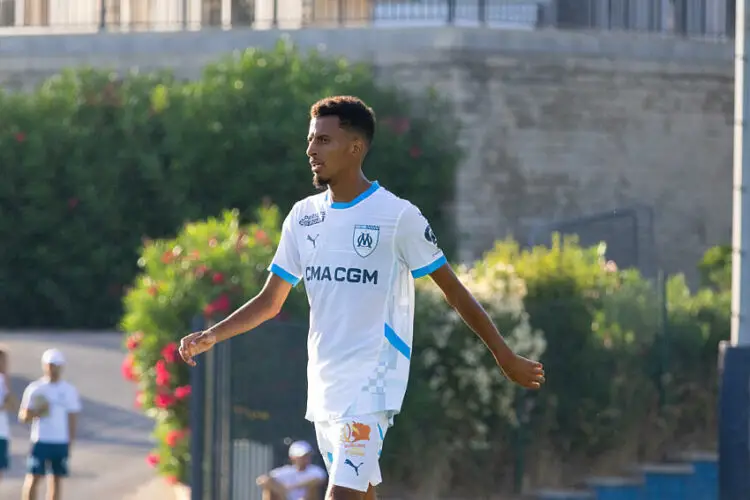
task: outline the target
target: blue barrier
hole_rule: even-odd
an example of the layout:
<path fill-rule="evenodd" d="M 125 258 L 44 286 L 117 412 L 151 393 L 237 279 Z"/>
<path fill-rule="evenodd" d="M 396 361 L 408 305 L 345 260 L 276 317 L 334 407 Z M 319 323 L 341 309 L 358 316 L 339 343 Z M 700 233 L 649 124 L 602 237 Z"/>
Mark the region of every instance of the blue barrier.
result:
<path fill-rule="evenodd" d="M 536 493 L 535 498 L 538 500 L 596 500 L 591 492 L 572 490 L 544 490 Z"/>
<path fill-rule="evenodd" d="M 724 500 L 750 499 L 750 428 L 750 396 L 748 389 L 750 385 L 750 347 L 732 346 L 727 342 L 721 342 L 719 350 L 720 389 L 719 394 L 719 499 Z"/>
<path fill-rule="evenodd" d="M 643 474 L 644 480 L 643 493 L 642 500 L 691 500 L 690 485 L 691 476 L 695 473 L 692 465 L 678 464 L 654 464 L 641 466 L 640 469 Z"/>
<path fill-rule="evenodd" d="M 632 478 L 622 477 L 592 477 L 587 482 L 588 486 L 594 493 L 596 500 L 642 500 L 643 485 L 642 482 Z"/>
<path fill-rule="evenodd" d="M 692 496 L 692 500 L 718 500 L 719 496 L 718 475 L 718 454 L 709 452 L 692 452 L 681 455 L 680 460 L 693 466 L 695 472 L 690 479 L 690 488 Z"/>

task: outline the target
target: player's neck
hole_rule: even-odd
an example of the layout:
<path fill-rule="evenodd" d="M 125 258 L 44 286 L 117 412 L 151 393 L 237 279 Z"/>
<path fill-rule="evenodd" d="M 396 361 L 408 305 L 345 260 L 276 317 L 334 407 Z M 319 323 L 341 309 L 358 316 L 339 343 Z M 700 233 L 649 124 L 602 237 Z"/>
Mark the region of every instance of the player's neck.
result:
<path fill-rule="evenodd" d="M 372 184 L 360 171 L 350 178 L 341 179 L 336 182 L 329 185 L 329 189 L 331 200 L 338 203 L 346 203 L 350 202 L 369 189 Z"/>

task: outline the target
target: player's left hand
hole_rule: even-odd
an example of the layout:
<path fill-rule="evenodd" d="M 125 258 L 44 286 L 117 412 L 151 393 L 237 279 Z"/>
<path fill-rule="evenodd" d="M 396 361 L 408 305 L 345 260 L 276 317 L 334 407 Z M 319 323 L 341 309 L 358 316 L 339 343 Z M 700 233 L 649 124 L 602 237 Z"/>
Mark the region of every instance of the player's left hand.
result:
<path fill-rule="evenodd" d="M 536 361 L 530 360 L 519 355 L 515 355 L 509 362 L 500 367 L 508 379 L 521 386 L 527 389 L 539 389 L 545 381 L 545 372 L 542 364 Z"/>

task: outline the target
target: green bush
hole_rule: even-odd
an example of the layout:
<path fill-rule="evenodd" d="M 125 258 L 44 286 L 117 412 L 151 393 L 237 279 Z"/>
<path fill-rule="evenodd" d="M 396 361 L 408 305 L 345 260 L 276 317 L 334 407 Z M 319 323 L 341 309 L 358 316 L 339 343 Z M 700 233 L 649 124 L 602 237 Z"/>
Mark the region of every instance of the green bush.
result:
<path fill-rule="evenodd" d="M 398 424 L 390 430 L 385 451 L 387 458 L 383 463 L 389 478 L 400 483 L 419 487 L 424 484 L 426 472 L 433 487 L 447 480 L 452 475 L 465 478 L 467 474 L 475 474 L 476 486 L 491 479 L 468 458 L 482 456 L 485 465 L 497 462 L 503 455 L 496 446 L 497 441 L 518 425 L 515 409 L 518 392 L 512 384 L 507 383 L 485 345 L 471 331 L 453 309 L 449 307 L 441 292 L 429 278 L 417 281 L 415 316 L 414 356 L 407 395 L 402 413 L 396 419 Z M 524 307 L 525 285 L 511 266 L 498 260 L 486 259 L 469 268 L 461 266 L 455 270 L 462 282 L 469 287 L 491 316 L 511 347 L 518 353 L 536 359 L 544 352 L 545 343 L 540 331 L 533 331 Z M 425 471 L 420 457 L 433 457 L 429 471 Z M 435 492 L 422 492 L 427 497 Z"/>
<path fill-rule="evenodd" d="M 155 436 L 158 445 L 148 459 L 168 481 L 185 481 L 189 462 L 188 403 L 190 392 L 187 366 L 177 359 L 177 343 L 196 316 L 202 314 L 208 321 L 221 319 L 259 290 L 267 277 L 266 266 L 271 260 L 280 237 L 280 215 L 275 207 L 261 209 L 257 214 L 257 223 L 242 227 L 237 211 L 225 212 L 221 218 L 187 224 L 174 239 L 147 242 L 138 261 L 141 271 L 125 299 L 125 314 L 122 322 L 128 353 L 123 363 L 123 376 L 139 384 L 138 405 L 155 420 Z M 305 314 L 307 304 L 298 287 L 292 293 L 284 309 L 285 313 L 299 317 Z"/>
<path fill-rule="evenodd" d="M 0 285 L 4 292 L 0 310 L 3 326 L 100 328 L 113 326 L 120 314 L 123 286 L 132 281 L 142 237 L 172 237 L 184 221 L 201 219 L 230 207 L 248 215 L 269 197 L 286 212 L 296 200 L 311 193 L 311 177 L 304 153 L 309 106 L 318 99 L 331 94 L 355 94 L 375 108 L 380 124 L 375 147 L 364 166 L 367 175 L 418 204 L 451 248 L 449 218 L 442 211 L 452 196 L 458 154 L 451 115 L 431 91 L 417 98 L 376 84 L 372 68 L 312 52 L 305 55 L 286 42 L 269 51 L 249 49 L 208 66 L 198 81 L 182 82 L 165 73 L 120 75 L 94 70 L 68 71 L 51 79 L 31 94 L 0 94 L 0 162 L 3 166 L 0 201 L 4 216 L 0 222 Z"/>

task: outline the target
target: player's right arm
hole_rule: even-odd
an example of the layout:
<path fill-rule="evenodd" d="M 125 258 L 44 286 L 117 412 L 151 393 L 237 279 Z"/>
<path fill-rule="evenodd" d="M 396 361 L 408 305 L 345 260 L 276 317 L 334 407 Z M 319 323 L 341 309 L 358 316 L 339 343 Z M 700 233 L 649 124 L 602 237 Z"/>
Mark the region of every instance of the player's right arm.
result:
<path fill-rule="evenodd" d="M 271 272 L 262 290 L 254 297 L 223 320 L 204 331 L 191 334 L 183 338 L 180 343 L 179 352 L 183 360 L 191 366 L 196 366 L 193 357 L 208 350 L 215 344 L 251 330 L 278 315 L 291 290 L 300 280 L 301 268 L 296 236 L 293 232 L 295 205 L 283 223 L 280 243 L 269 269 Z"/>

